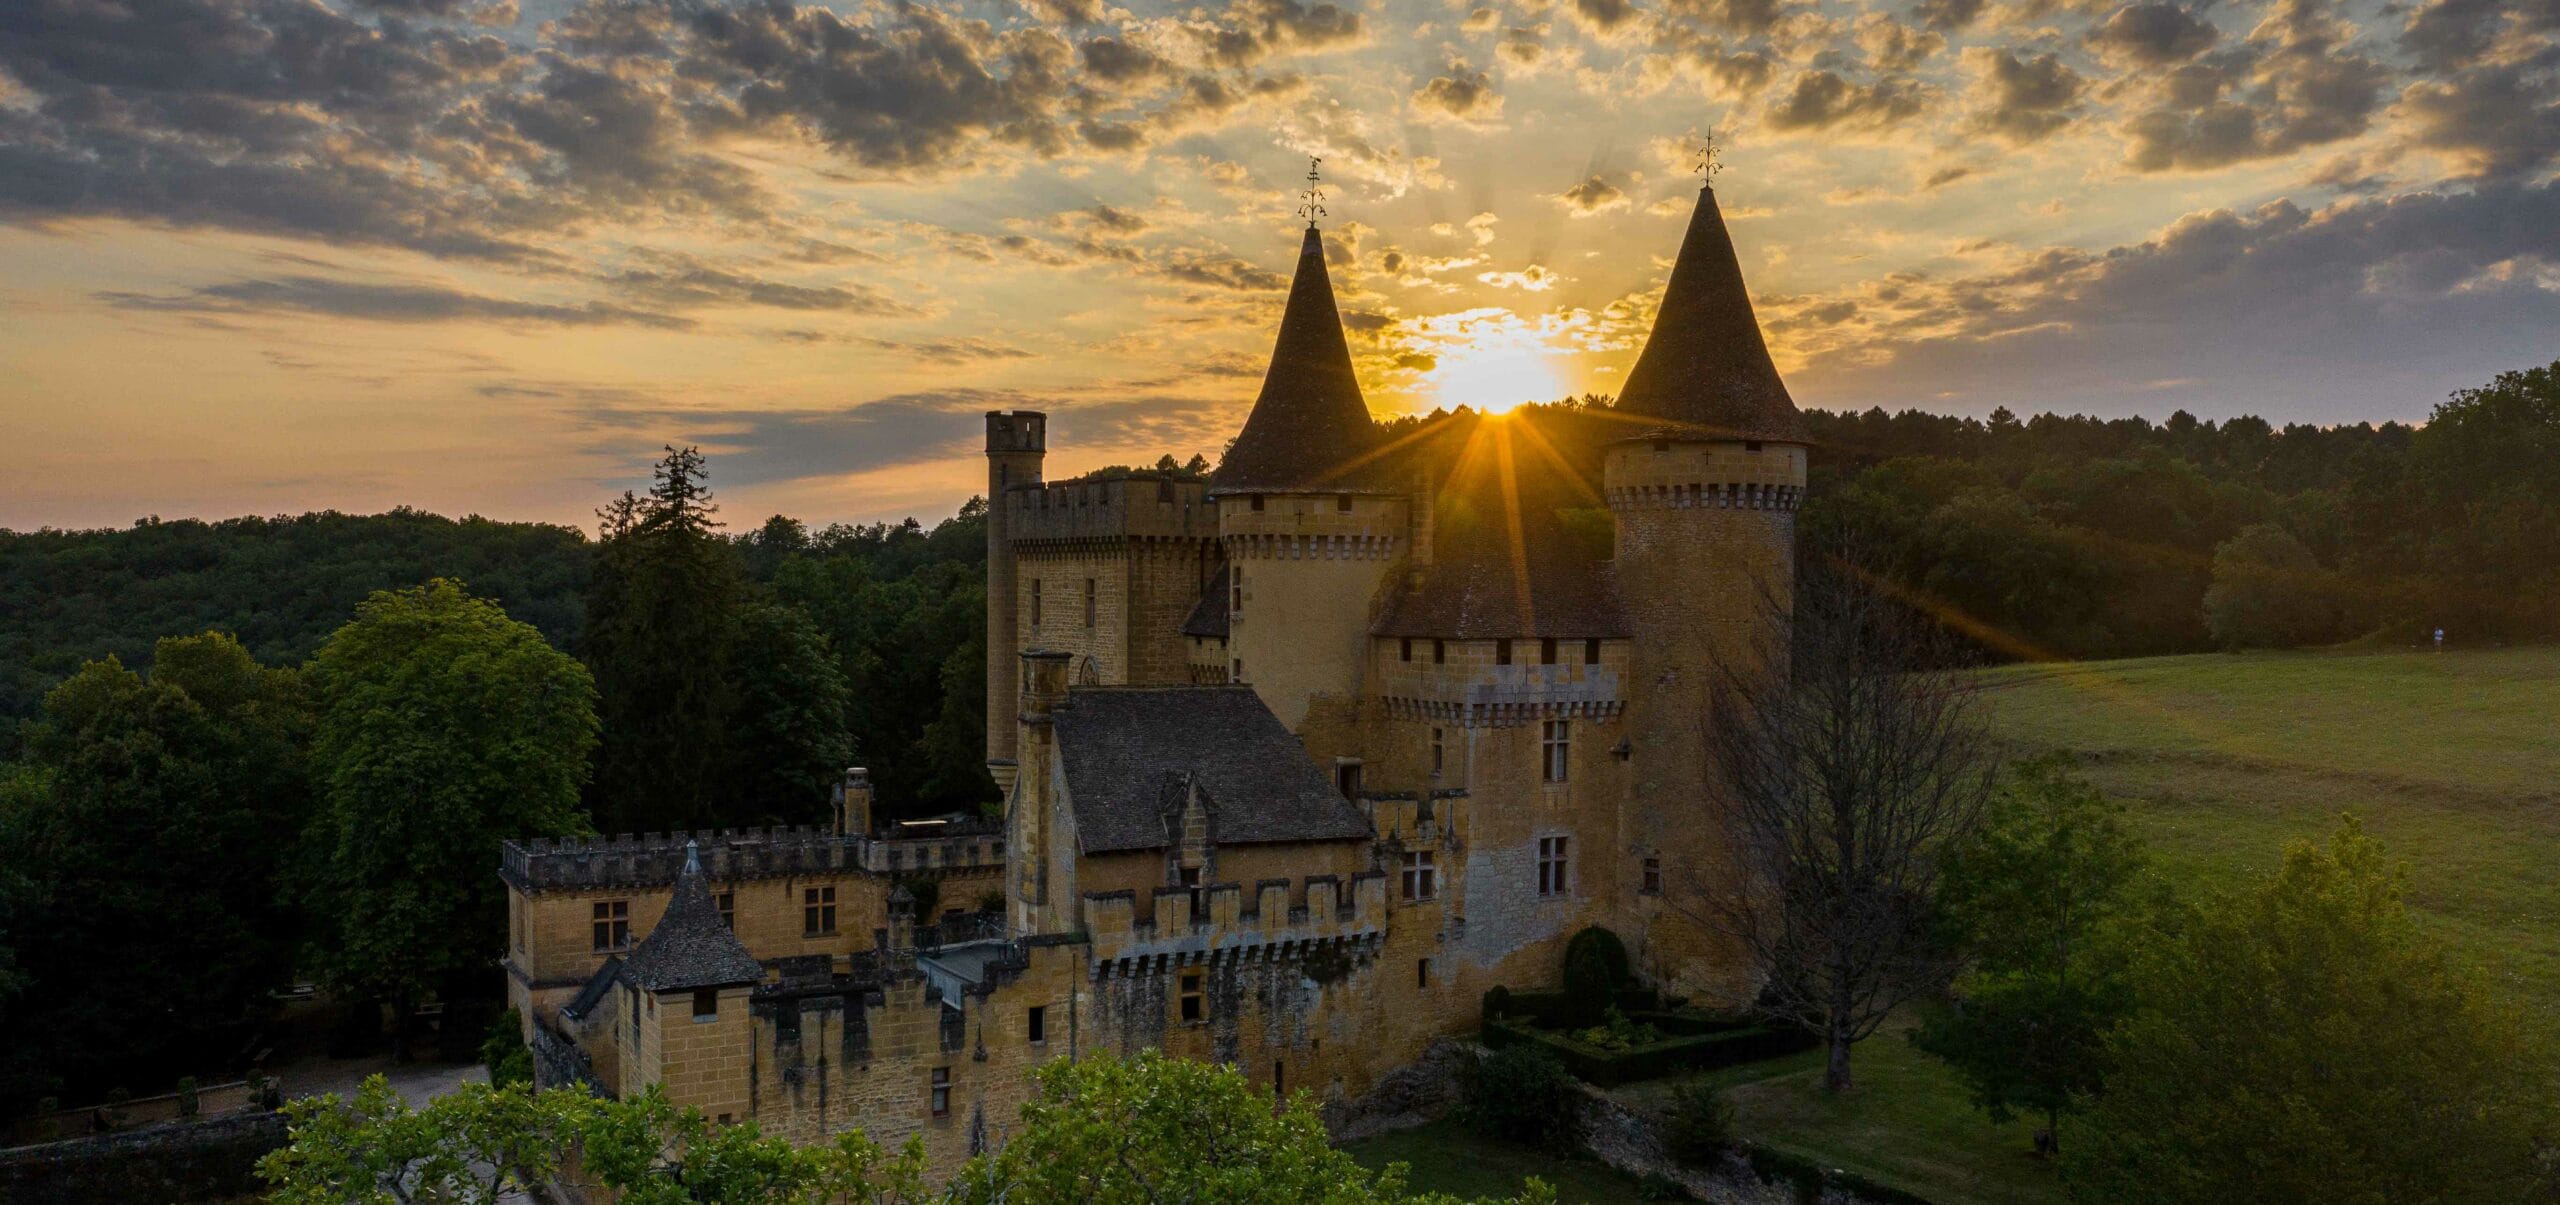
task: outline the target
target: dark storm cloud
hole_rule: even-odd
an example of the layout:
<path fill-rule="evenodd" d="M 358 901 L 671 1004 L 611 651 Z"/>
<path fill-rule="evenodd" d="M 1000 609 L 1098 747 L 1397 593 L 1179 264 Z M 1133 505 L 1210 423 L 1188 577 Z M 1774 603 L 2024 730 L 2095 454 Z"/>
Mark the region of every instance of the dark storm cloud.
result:
<path fill-rule="evenodd" d="M 1778 130 L 1826 131 L 1835 129 L 1880 128 L 1897 124 L 1921 113 L 1926 108 L 1926 94 L 1921 85 L 1908 79 L 1889 78 L 1865 85 L 1853 84 L 1831 70 L 1814 70 L 1799 75 L 1791 89 L 1767 111 L 1767 121 Z"/>
<path fill-rule="evenodd" d="M 226 282 L 171 295 L 101 292 L 98 299 L 123 310 L 237 313 L 304 313 L 371 321 L 402 323 L 465 321 L 581 326 L 623 324 L 682 330 L 694 324 L 679 316 L 593 302 L 577 305 L 556 305 L 480 295 L 437 286 L 371 284 L 308 276 L 287 276 Z"/>
<path fill-rule="evenodd" d="M 2369 415 L 2338 413 L 2337 379 L 2307 365 L 2356 365 L 2366 405 L 2403 413 L 2498 369 L 2549 360 L 2548 331 L 2560 328 L 2560 296 L 2536 279 L 2560 267 L 2560 182 L 2346 202 L 2313 213 L 2284 200 L 2249 211 L 2190 214 L 2150 241 L 2097 253 L 2055 248 L 2000 273 L 1949 280 L 1916 277 L 1895 282 L 1890 302 L 1871 289 L 1859 311 L 1867 338 L 1818 355 L 1801 379 L 1808 405 L 1858 404 L 1906 390 L 1910 380 L 1963 380 L 1978 407 L 2065 394 L 2101 407 L 2162 409 L 2147 384 L 2189 377 L 2212 383 L 2212 403 L 2236 410 L 2350 419 Z"/>

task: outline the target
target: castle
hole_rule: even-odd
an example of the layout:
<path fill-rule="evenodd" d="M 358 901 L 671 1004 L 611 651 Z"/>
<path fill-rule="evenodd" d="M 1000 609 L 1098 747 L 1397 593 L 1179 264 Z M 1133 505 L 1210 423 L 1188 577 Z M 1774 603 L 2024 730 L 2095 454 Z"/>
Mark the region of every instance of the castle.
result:
<path fill-rule="evenodd" d="M 1747 1001 L 1758 975 L 1737 945 L 1685 919 L 1674 896 L 1732 880 L 1704 733 L 1715 670 L 1767 650 L 1767 601 L 1788 599 L 1807 452 L 1803 425 L 1764 346 L 1713 191 L 1701 192 L 1644 350 L 1623 384 L 1591 513 L 1605 516 L 1611 550 L 1595 556 L 1536 513 L 1461 524 L 1421 439 L 1389 440 L 1366 408 L 1335 306 L 1320 231 L 1308 227 L 1262 391 L 1228 455 L 1206 482 L 1166 473 L 1044 481 L 1045 415 L 989 413 L 987 758 L 1005 794 L 1002 822 L 878 825 L 864 770 L 849 771 L 832 827 L 507 843 L 501 860 L 511 919 L 504 962 L 543 1083 L 581 1081 L 613 1093 L 659 1084 L 674 1102 L 807 1141 L 854 1127 L 892 1145 L 921 1132 L 938 1174 L 1003 1140 L 1043 1060 L 1146 1048 L 1233 1065 L 1267 1087 L 1348 1105 L 1436 1038 L 1472 1029 L 1486 989 L 1552 987 L 1566 939 L 1591 924 L 1618 931 L 1650 981 L 1705 1001 Z"/>

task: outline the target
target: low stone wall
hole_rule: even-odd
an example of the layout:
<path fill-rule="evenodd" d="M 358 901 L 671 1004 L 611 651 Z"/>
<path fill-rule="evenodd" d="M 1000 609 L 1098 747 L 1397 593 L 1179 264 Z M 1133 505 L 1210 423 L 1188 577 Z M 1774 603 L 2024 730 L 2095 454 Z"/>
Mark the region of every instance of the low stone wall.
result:
<path fill-rule="evenodd" d="M 65 1205 L 129 1205 L 136 1203 L 223 1201 L 254 1196 L 264 1189 L 254 1169 L 258 1159 L 288 1142 L 287 1118 L 282 1114 L 260 1110 L 0 1151 L 0 1201 L 40 1201 Z"/>

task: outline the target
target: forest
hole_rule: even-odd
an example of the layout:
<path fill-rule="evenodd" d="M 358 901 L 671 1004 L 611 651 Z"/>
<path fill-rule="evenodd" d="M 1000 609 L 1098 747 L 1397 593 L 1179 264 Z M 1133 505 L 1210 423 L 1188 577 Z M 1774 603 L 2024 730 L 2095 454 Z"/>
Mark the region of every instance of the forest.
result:
<path fill-rule="evenodd" d="M 484 935 L 496 932 L 495 836 L 822 822 L 843 767 L 866 765 L 888 816 L 983 809 L 984 500 L 938 523 L 729 526 L 709 489 L 716 467 L 693 448 L 669 448 L 648 490 L 605 500 L 594 535 L 567 527 L 414 513 L 138 522 L 127 530 L 0 532 L 0 1113 L 79 1084 L 144 1087 L 236 1053 L 277 985 L 307 976 L 395 1010 L 493 992 Z M 1815 450 L 1801 556 L 1852 565 L 1994 659 L 2087 658 L 2348 642 L 2517 642 L 2560 637 L 2560 365 L 2504 374 L 2441 402 L 2423 424 L 2273 427 L 2258 419 L 2032 417 L 1807 412 Z M 1396 420 L 1388 429 L 1446 483 L 1441 520 L 1455 531 L 1515 504 L 1529 526 L 1601 555 L 1610 531 L 1596 491 L 1604 447 L 1625 431 L 1602 398 L 1583 398 L 1490 416 L 1464 411 Z"/>

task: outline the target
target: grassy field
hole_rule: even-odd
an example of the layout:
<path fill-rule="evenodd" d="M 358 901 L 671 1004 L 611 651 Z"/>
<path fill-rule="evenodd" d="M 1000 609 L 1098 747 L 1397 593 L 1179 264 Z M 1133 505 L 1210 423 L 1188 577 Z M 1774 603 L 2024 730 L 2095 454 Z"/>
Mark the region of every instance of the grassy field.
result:
<path fill-rule="evenodd" d="M 2552 1015 L 2560 1016 L 2560 796 L 2560 647 L 2449 652 L 2211 655 L 2064 665 L 2011 666 L 1988 672 L 1992 721 L 2018 752 L 2069 751 L 2090 779 L 2124 804 L 2166 876 L 2183 887 L 2244 881 L 2272 872 L 2290 840 L 2325 838 L 2350 811 L 2410 870 L 2410 903 L 2460 950 Z M 2041 1205 L 2061 1198 L 2050 1168 L 2030 1154 L 2030 1123 L 1994 1126 L 1968 1106 L 1954 1077 L 1891 1031 L 1861 1045 L 1854 1060 L 1859 1086 L 1842 1100 L 1823 1094 L 1818 1052 L 1720 1072 L 1741 1134 L 1949 1205 Z M 1514 1192 L 1522 1175 L 1596 1174 L 1566 1191 L 1565 1200 L 1630 1200 L 1632 1187 L 1592 1164 L 1552 1163 L 1481 1142 L 1445 1124 L 1354 1148 L 1363 1160 L 1412 1162 L 1415 1184 L 1471 1194 Z M 1664 1102 L 1674 1080 L 1622 1089 L 1639 1106 Z"/>
<path fill-rule="evenodd" d="M 2323 837 L 2350 811 L 2410 870 L 2410 903 L 2464 952 L 2534 1001 L 2560 1009 L 2560 796 L 2560 647 L 2428 653 L 2210 655 L 2069 665 L 2010 667 L 1991 672 L 1995 724 L 2023 750 L 2063 749 L 2077 756 L 2086 775 L 2123 804 L 2173 882 L 2228 882 L 2269 873 L 2290 840 Z"/>

